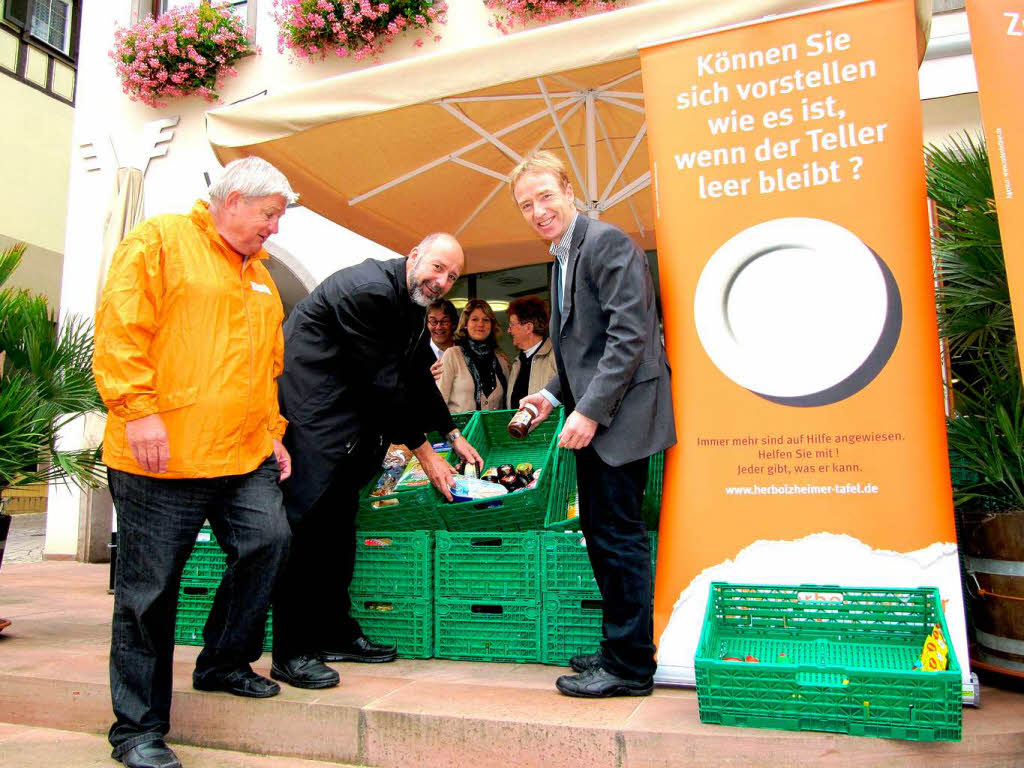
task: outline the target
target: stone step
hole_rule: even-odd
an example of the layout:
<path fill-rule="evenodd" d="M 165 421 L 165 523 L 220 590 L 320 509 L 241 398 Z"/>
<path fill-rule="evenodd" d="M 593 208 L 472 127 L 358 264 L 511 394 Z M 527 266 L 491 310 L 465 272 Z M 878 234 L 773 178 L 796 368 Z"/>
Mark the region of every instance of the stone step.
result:
<path fill-rule="evenodd" d="M 8 768 L 38 768 L 42 766 L 59 766 L 63 768 L 94 768 L 98 766 L 114 766 L 115 762 L 109 758 L 110 748 L 105 736 L 6 723 L 0 723 L 0 764 Z M 355 766 L 327 762 L 301 760 L 291 757 L 271 756 L 170 744 L 186 768 L 359 768 Z"/>
<path fill-rule="evenodd" d="M 695 691 L 658 687 L 652 697 L 590 701 L 560 696 L 553 688 L 554 679 L 568 670 L 533 664 L 495 664 L 430 660 L 402 660 L 389 664 L 338 664 L 343 684 L 330 690 L 306 691 L 284 686 L 281 695 L 267 700 L 242 699 L 223 693 L 202 693 L 191 689 L 191 673 L 198 648 L 180 646 L 176 652 L 171 742 L 232 751 L 395 768 L 449 768 L 467 766 L 494 768 L 630 768 L 685 765 L 798 766 L 926 765 L 930 768 L 1019 765 L 1024 750 L 1024 697 L 1007 690 L 983 688 L 983 708 L 965 710 L 963 742 L 933 744 L 819 733 L 720 727 L 700 723 Z M 52 561 L 3 567 L 0 612 L 13 622 L 0 636 L 0 721 L 102 735 L 111 721 L 107 667 L 112 599 L 106 592 L 106 567 Z M 270 670 L 268 655 L 253 666 L 264 675 Z"/>

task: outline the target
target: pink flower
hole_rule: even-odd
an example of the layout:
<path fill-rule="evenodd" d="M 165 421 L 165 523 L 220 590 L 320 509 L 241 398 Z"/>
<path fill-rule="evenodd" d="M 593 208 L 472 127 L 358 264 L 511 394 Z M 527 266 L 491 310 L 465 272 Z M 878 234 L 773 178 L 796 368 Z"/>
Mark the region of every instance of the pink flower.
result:
<path fill-rule="evenodd" d="M 108 55 L 117 62 L 116 69 L 124 91 L 130 98 L 152 106 L 162 106 L 155 94 L 172 97 L 196 92 L 208 99 L 217 100 L 215 90 L 209 86 L 210 79 L 217 83 L 222 76 L 236 74 L 230 64 L 242 56 L 258 52 L 258 48 L 248 45 L 242 23 L 224 8 L 204 8 L 205 19 L 200 19 L 198 8 L 183 7 L 167 12 L 154 21 L 151 17 L 130 27 L 114 30 L 114 45 Z M 198 52 L 197 45 L 215 47 L 215 52 L 210 58 Z"/>
<path fill-rule="evenodd" d="M 289 50 L 296 60 L 326 57 L 330 53 L 342 57 L 351 56 L 358 60 L 379 55 L 386 44 L 391 42 L 404 30 L 411 26 L 418 26 L 428 30 L 433 23 L 445 24 L 447 5 L 441 0 L 407 0 L 402 6 L 386 0 L 273 0 L 273 16 L 279 27 L 277 43 L 279 51 Z M 438 39 L 439 35 L 432 33 L 431 37 Z"/>

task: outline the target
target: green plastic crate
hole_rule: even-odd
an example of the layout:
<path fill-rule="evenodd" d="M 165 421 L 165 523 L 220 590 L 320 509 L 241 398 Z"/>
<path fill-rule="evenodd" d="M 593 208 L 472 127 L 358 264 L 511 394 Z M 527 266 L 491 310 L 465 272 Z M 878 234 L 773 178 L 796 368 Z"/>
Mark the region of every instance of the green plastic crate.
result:
<path fill-rule="evenodd" d="M 433 650 L 433 636 L 434 626 L 433 603 L 430 598 L 419 598 L 385 597 L 351 594 L 352 615 L 359 623 L 365 634 L 375 642 L 395 645 L 399 656 L 406 658 L 431 658 Z"/>
<path fill-rule="evenodd" d="M 196 542 L 183 570 L 182 579 L 194 582 L 211 582 L 215 588 L 220 581 L 226 567 L 226 555 L 217 542 L 211 528 L 204 526 L 197 535 Z"/>
<path fill-rule="evenodd" d="M 467 533 L 437 532 L 434 555 L 435 595 L 440 599 L 456 599 L 539 600 L 541 568 L 540 531 L 521 532 L 495 532 Z"/>
<path fill-rule="evenodd" d="M 433 531 L 363 531 L 356 531 L 356 547 L 353 578 L 349 591 L 378 596 L 429 599 L 433 592 Z"/>
<path fill-rule="evenodd" d="M 547 593 L 544 597 L 542 606 L 543 618 L 542 647 L 541 659 L 543 663 L 561 666 L 566 666 L 572 656 L 593 653 L 599 649 L 602 638 L 602 602 L 598 596 Z"/>
<path fill-rule="evenodd" d="M 587 551 L 585 539 L 581 533 L 574 531 L 548 531 L 541 532 L 540 545 L 543 574 L 542 589 L 545 595 L 552 593 L 560 594 L 565 593 L 587 595 L 599 597 L 599 592 Z M 656 563 L 657 545 L 657 533 L 649 533 L 653 580 Z"/>
<path fill-rule="evenodd" d="M 174 644 L 200 646 L 204 645 L 203 630 L 215 597 L 217 586 L 206 581 L 193 581 L 183 580 L 179 591 Z M 266 621 L 263 649 L 269 652 L 272 648 L 272 613 L 268 613 Z"/>
<path fill-rule="evenodd" d="M 660 451 L 650 457 L 648 467 L 648 477 L 642 504 L 642 511 L 648 530 L 657 532 L 660 522 L 660 515 L 663 491 L 664 466 L 665 456 L 664 451 Z"/>
<path fill-rule="evenodd" d="M 537 601 L 491 601 L 435 599 L 435 656 L 440 658 L 468 660 L 526 662 L 540 662 L 541 604 Z"/>
<path fill-rule="evenodd" d="M 356 523 L 357 528 L 372 530 L 407 531 L 414 530 L 444 530 L 447 524 L 440 512 L 442 498 L 430 485 L 379 496 L 370 496 L 381 475 L 378 471 L 361 491 Z M 451 415 L 456 426 L 466 434 L 477 412 L 465 412 Z M 432 444 L 445 439 L 438 432 L 431 432 L 426 437 Z"/>
<path fill-rule="evenodd" d="M 962 455 L 954 451 L 950 451 L 949 456 L 951 476 L 951 483 L 954 488 L 969 486 L 977 482 L 981 479 L 979 474 L 963 465 L 964 461 Z"/>
<path fill-rule="evenodd" d="M 814 730 L 923 741 L 955 741 L 961 739 L 961 672 L 943 615 L 938 589 L 932 587 L 909 589 L 861 588 L 816 585 L 785 586 L 713 583 L 695 660 L 700 719 L 707 723 L 793 730 Z M 949 645 L 949 668 L 944 672 L 913 671 L 927 637 L 937 623 Z M 760 663 L 724 661 L 725 656 L 739 657 L 755 656 Z M 777 661 L 784 653 L 789 663 Z"/>
<path fill-rule="evenodd" d="M 559 449 L 559 470 L 560 476 L 556 482 L 560 488 L 560 496 L 565 498 L 565 503 L 550 506 L 545 521 L 544 527 L 551 530 L 580 530 L 579 516 L 567 517 L 567 509 L 576 490 L 576 468 L 575 451 Z M 648 476 L 641 507 L 645 523 L 649 531 L 657 531 L 659 526 L 664 474 L 664 450 L 650 456 L 648 467 Z"/>
<path fill-rule="evenodd" d="M 440 494 L 432 490 L 447 529 L 453 531 L 522 531 L 542 528 L 552 500 L 552 492 L 557 474 L 559 453 L 556 442 L 564 419 L 564 410 L 559 408 L 532 432 L 520 440 L 508 434 L 507 426 L 515 410 L 481 411 L 465 430 L 465 436 L 483 458 L 485 469 L 508 463 L 514 464 L 529 462 L 543 471 L 535 488 L 525 489 L 483 501 L 470 501 L 454 503 L 442 503 Z"/>

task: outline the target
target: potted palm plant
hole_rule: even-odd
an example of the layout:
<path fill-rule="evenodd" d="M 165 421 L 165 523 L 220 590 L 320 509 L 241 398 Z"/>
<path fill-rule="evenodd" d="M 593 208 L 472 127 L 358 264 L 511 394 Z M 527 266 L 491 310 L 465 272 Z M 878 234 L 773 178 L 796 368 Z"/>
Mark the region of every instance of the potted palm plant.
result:
<path fill-rule="evenodd" d="M 964 134 L 943 146 L 932 145 L 926 150 L 928 191 L 937 208 L 938 222 L 933 247 L 938 275 L 937 298 L 941 337 L 946 341 L 950 364 L 953 411 L 947 427 L 954 481 L 954 495 L 970 620 L 975 638 L 971 657 L 976 666 L 1010 674 L 1024 675 L 1024 396 L 1009 289 L 995 205 L 989 160 L 983 139 Z"/>
<path fill-rule="evenodd" d="M 9 487 L 60 480 L 83 486 L 96 486 L 103 478 L 98 449 L 63 450 L 58 447 L 57 437 L 60 430 L 72 420 L 86 413 L 103 409 L 91 372 L 93 340 L 90 322 L 72 316 L 57 326 L 44 297 L 4 286 L 20 262 L 26 246 L 17 245 L 0 252 L 0 564 L 10 519 L 4 510 L 3 491 Z"/>

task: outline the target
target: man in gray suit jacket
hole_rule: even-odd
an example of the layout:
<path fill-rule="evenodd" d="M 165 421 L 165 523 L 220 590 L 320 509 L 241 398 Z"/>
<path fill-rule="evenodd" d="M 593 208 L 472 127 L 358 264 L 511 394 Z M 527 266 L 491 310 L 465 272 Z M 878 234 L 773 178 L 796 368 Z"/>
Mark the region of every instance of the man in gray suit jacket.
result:
<path fill-rule="evenodd" d="M 614 226 L 577 214 L 573 191 L 562 163 L 549 152 L 536 152 L 526 157 L 509 176 L 513 196 L 523 216 L 541 238 L 549 242 L 554 256 L 550 330 L 558 370 L 543 392 L 522 399 L 539 408 L 538 424 L 562 401 L 569 413 L 559 438 L 559 446 L 576 451 L 580 522 L 603 603 L 603 639 L 599 652 L 572 658 L 571 665 L 578 674 L 559 677 L 555 685 L 562 694 L 585 697 L 650 694 L 655 670 L 649 540 L 641 512 L 649 456 L 676 443 L 668 366 L 661 341 L 653 285 L 646 256 L 627 235 Z"/>

